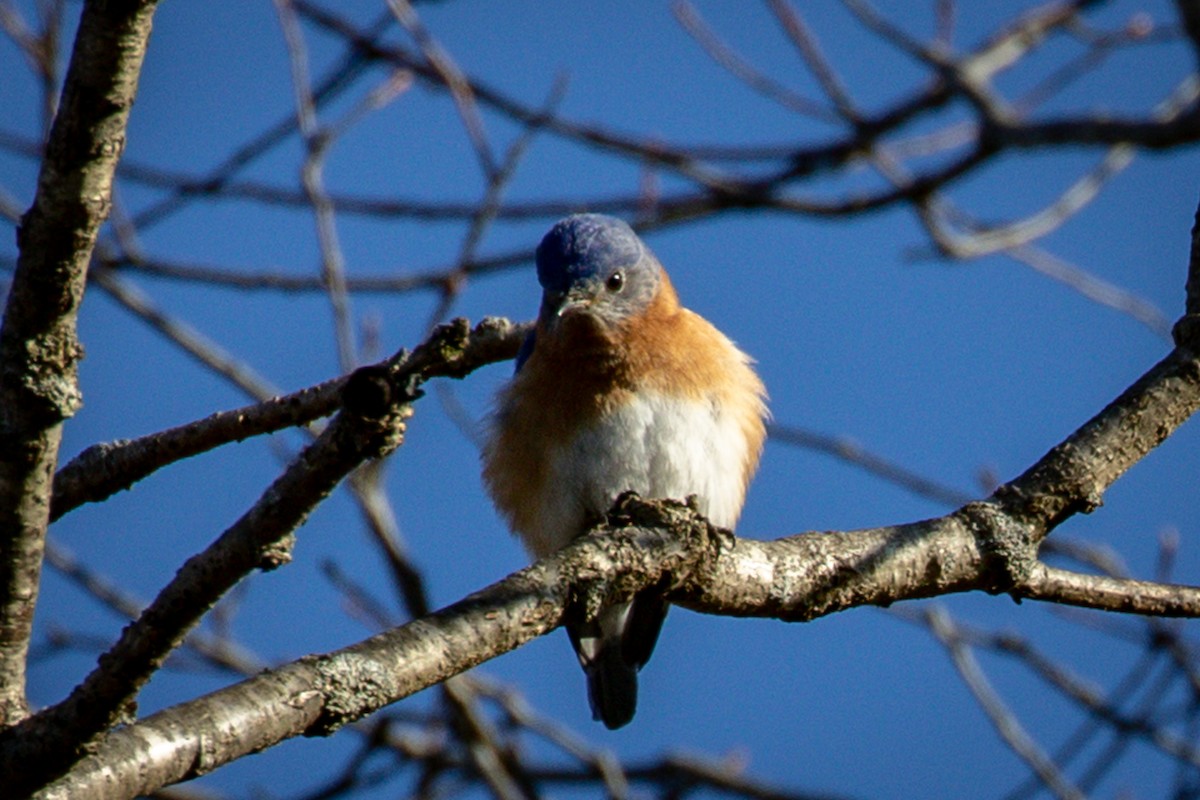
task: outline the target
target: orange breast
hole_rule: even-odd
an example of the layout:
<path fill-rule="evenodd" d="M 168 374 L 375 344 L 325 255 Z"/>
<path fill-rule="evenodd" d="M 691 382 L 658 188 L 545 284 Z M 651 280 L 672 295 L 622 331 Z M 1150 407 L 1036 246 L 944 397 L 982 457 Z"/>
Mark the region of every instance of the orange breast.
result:
<path fill-rule="evenodd" d="M 744 489 L 756 467 L 765 434 L 764 388 L 743 354 L 705 319 L 679 306 L 673 289 L 667 282 L 646 313 L 617 328 L 606 329 L 584 317 L 567 320 L 553 333 L 539 328 L 537 346 L 521 370 L 499 396 L 493 431 L 484 451 L 484 481 L 499 510 L 538 556 L 582 531 L 545 531 L 547 513 L 559 524 L 583 525 L 584 516 L 605 510 L 589 508 L 585 497 L 603 496 L 603 492 L 579 490 L 580 453 L 572 453 L 572 486 L 580 496 L 577 501 L 561 494 L 568 489 L 554 470 L 563 468 L 562 454 L 582 432 L 606 427 L 603 420 L 620 419 L 618 410 L 627 407 L 635 396 L 653 395 L 679 398 L 721 416 L 722 430 L 734 431 L 741 463 L 720 465 L 738 485 L 737 506 L 728 524 L 736 518 Z M 596 475 L 610 476 L 612 472 L 597 464 Z M 629 435 L 654 435 L 643 430 Z M 606 453 L 595 453 L 600 462 Z"/>

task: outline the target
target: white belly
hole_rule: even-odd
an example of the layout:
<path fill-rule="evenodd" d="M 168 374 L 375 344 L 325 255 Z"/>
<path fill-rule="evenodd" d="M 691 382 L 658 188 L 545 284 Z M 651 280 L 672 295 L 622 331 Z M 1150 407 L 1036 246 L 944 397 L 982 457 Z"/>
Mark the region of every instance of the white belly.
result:
<path fill-rule="evenodd" d="M 580 533 L 587 520 L 608 510 L 617 496 L 630 489 L 647 498 L 683 499 L 697 494 L 701 511 L 718 527 L 734 527 L 744 499 L 744 468 L 748 443 L 736 417 L 713 403 L 673 399 L 660 394 L 641 392 L 635 399 L 579 431 L 573 439 L 551 451 L 547 472 L 553 477 L 543 491 L 537 530 L 522 531 L 531 550 L 538 556 L 555 550 Z"/>

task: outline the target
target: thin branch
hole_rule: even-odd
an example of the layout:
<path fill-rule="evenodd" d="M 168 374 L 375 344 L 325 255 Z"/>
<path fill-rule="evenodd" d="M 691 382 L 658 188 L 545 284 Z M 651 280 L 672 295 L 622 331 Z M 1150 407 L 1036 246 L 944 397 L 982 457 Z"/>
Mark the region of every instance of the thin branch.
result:
<path fill-rule="evenodd" d="M 799 114 L 826 122 L 836 122 L 839 118 L 827 108 L 812 100 L 795 92 L 768 75 L 761 72 L 719 38 L 704 21 L 693 4 L 684 0 L 675 0 L 671 6 L 672 13 L 681 26 L 700 46 L 713 61 L 722 67 L 752 90 L 786 108 Z"/>
<path fill-rule="evenodd" d="M 322 501 L 348 473 L 367 460 L 385 455 L 400 444 L 419 384 L 433 375 L 461 376 L 507 352 L 508 327 L 487 321 L 471 332 L 463 320 L 443 327 L 409 357 L 402 353 L 385 369 L 361 370 L 342 392 L 347 406 L 312 445 L 293 461 L 252 507 L 203 552 L 190 558 L 135 622 L 126 628 L 113 648 L 100 659 L 99 666 L 62 702 L 40 712 L 11 730 L 0 742 L 0 782 L 9 787 L 40 785 L 47 776 L 61 774 L 78 758 L 78 749 L 123 719 L 128 705 L 164 659 L 218 599 L 254 569 L 271 570 L 289 561 L 296 530 L 316 504 Z M 29 748 L 40 753 L 31 763 Z"/>
<path fill-rule="evenodd" d="M 40 56 L 41 46 L 40 39 L 33 31 L 18 9 L 13 6 L 11 0 L 0 0 L 0 28 L 18 48 L 29 63 L 30 68 L 37 72 L 41 67 L 41 60 Z"/>
<path fill-rule="evenodd" d="M 1200 67 L 1200 7 L 1189 0 L 1175 0 L 1175 6 L 1185 30 L 1192 43 L 1193 54 Z"/>
<path fill-rule="evenodd" d="M 1074 605 L 1093 609 L 1172 617 L 1200 617 L 1200 587 L 1082 574 L 1043 565 L 1039 565 L 1015 592 L 1022 597 Z"/>
<path fill-rule="evenodd" d="M 215 413 L 203 419 L 134 439 L 113 441 L 89 446 L 58 471 L 54 479 L 51 519 L 56 519 L 84 503 L 101 501 L 168 465 L 227 444 L 264 434 L 304 425 L 335 412 L 340 405 L 345 378 L 339 377 L 305 389 L 239 408 Z"/>
<path fill-rule="evenodd" d="M 273 0 L 289 53 L 298 127 L 305 146 L 306 153 L 301 170 L 301 181 L 307 199 L 312 208 L 321 258 L 322 281 L 333 313 L 335 339 L 341 371 L 347 372 L 354 368 L 358 359 L 354 328 L 346 282 L 344 259 L 339 241 L 332 203 L 325 191 L 323 177 L 325 157 L 333 141 L 332 132 L 321 128 L 316 115 L 316 105 L 311 89 L 307 59 L 307 51 L 294 10 L 289 0 Z"/>
<path fill-rule="evenodd" d="M 392 580 L 397 589 L 402 605 L 410 618 L 419 618 L 429 613 L 430 609 L 423 574 L 413 563 L 403 542 L 389 495 L 382 481 L 383 462 L 373 462 L 362 467 L 353 474 L 348 484 L 363 515 L 369 531 L 391 573 Z M 515 336 L 514 344 L 521 340 Z"/>
<path fill-rule="evenodd" d="M 156 307 L 150 299 L 134 285 L 105 268 L 91 270 L 91 280 L 122 306 L 152 327 L 202 365 L 222 376 L 260 400 L 282 394 L 279 389 L 258 374 L 255 369 L 185 322 L 167 314 Z"/>
<path fill-rule="evenodd" d="M 462 77 L 473 101 L 489 106 L 522 124 L 539 123 L 548 130 L 603 149 L 658 162 L 713 190 L 729 189 L 721 175 L 698 163 L 697 158 L 706 156 L 705 151 L 687 152 L 654 146 L 633 137 L 619 135 L 596 126 L 571 122 L 558 118 L 543 119 L 538 111 L 477 80 Z M 442 71 L 429 64 L 427 59 L 416 55 L 401 47 L 384 46 L 368 40 L 355 28 L 344 20 L 305 0 L 294 0 L 298 11 L 313 22 L 357 44 L 367 57 L 409 69 L 436 88 L 452 91 L 452 84 L 457 83 L 457 77 L 448 78 Z M 735 151 L 743 155 L 746 149 L 740 148 Z M 716 152 L 733 153 L 720 149 Z"/>
<path fill-rule="evenodd" d="M 1172 322 L 1160 309 L 1148 300 L 1105 280 L 1034 245 L 1025 245 L 1007 250 L 1006 255 L 1077 292 L 1088 299 L 1127 315 L 1141 324 L 1165 341 L 1171 341 Z"/>
<path fill-rule="evenodd" d="M 187 206 L 194 198 L 208 196 L 230 182 L 235 175 L 283 142 L 296 130 L 297 121 L 294 112 L 283 116 L 275 123 L 235 150 L 219 164 L 207 172 L 204 177 L 188 182 L 177 182 L 170 186 L 170 196 L 139 212 L 132 220 L 137 228 L 144 229 L 164 221 Z M 332 101 L 344 91 L 354 85 L 354 79 L 370 66 L 370 60 L 363 52 L 359 42 L 348 43 L 342 58 L 326 73 L 312 93 L 315 105 L 319 106 Z M 362 32 L 362 42 L 375 42 L 390 26 L 391 14 L 385 11 Z"/>
<path fill-rule="evenodd" d="M 1101 544 L 1067 536 L 1057 536 L 1043 542 L 1039 551 L 1039 556 L 1054 556 L 1071 560 L 1092 570 L 1114 577 L 1130 577 L 1125 563 L 1117 551 L 1107 544 Z"/>
<path fill-rule="evenodd" d="M 1182 35 L 1179 30 L 1165 25 L 1156 26 L 1147 16 L 1138 13 L 1123 27 L 1117 31 L 1096 33 L 1086 31 L 1080 19 L 1074 20 L 1067 31 L 1085 43 L 1086 50 L 1041 78 L 1014 103 L 1015 111 L 1023 115 L 1085 76 L 1091 74 L 1120 47 L 1145 44 L 1152 41 L 1165 42 L 1178 41 Z"/>
<path fill-rule="evenodd" d="M 937 0 L 935 7 L 935 32 L 934 47 L 948 52 L 952 48 L 957 19 L 957 0 Z"/>
<path fill-rule="evenodd" d="M 961 677 L 968 687 L 1004 742 L 1030 767 L 1048 789 L 1061 800 L 1084 800 L 1084 794 L 1069 781 L 1028 733 L 989 682 L 970 649 L 959 636 L 955 625 L 943 608 L 934 606 L 928 613 L 930 628 L 948 650 Z"/>
<path fill-rule="evenodd" d="M 500 170 L 487 139 L 482 119 L 477 106 L 474 88 L 450 56 L 427 30 L 408 0 L 388 0 L 389 7 L 399 22 L 409 32 L 421 50 L 427 64 L 450 93 L 455 104 L 485 177 L 490 182 Z"/>
<path fill-rule="evenodd" d="M 1000 251 L 1018 248 L 1044 236 L 1060 227 L 1097 197 L 1108 181 L 1125 169 L 1133 160 L 1133 147 L 1126 145 L 1117 145 L 1110 149 L 1098 164 L 1078 179 L 1048 206 L 1015 222 L 997 226 L 980 226 L 972 224 L 964 234 L 953 230 L 948 223 L 964 216 L 943 202 L 923 204 L 921 217 L 931 238 L 943 253 L 953 258 L 967 259 L 979 257 Z"/>
<path fill-rule="evenodd" d="M 51 0 L 37 4 L 41 31 L 41 65 L 39 71 L 39 76 L 42 92 L 42 122 L 43 140 L 48 139 L 55 118 L 58 112 L 61 89 L 61 69 L 59 64 L 60 42 L 65 25 L 66 0 Z"/>
<path fill-rule="evenodd" d="M 1062 769 L 1080 755 L 1094 736 L 1105 731 L 1115 731 L 1123 738 L 1134 738 L 1147 743 L 1180 763 L 1200 767 L 1200 750 L 1184 738 L 1171 734 L 1164 725 L 1155 722 L 1148 713 L 1126 713 L 1120 709 L 1149 677 L 1152 665 L 1162 660 L 1161 653 L 1154 650 L 1147 651 L 1108 694 L 1054 661 L 1023 638 L 1010 633 L 989 633 L 955 622 L 956 637 L 965 644 L 999 654 L 1015 660 L 1026 668 L 1045 685 L 1057 692 L 1087 713 L 1087 719 L 1054 753 L 1051 760 Z M 930 627 L 929 614 L 893 608 L 890 615 Z M 1020 791 L 1034 791 L 1041 782 L 1030 781 L 1007 796 L 1011 800 Z M 1155 624 L 1160 620 L 1149 619 L 1146 623 Z M 1147 692 L 1160 697 L 1162 693 Z"/>
<path fill-rule="evenodd" d="M 966 493 L 926 478 L 896 463 L 887 460 L 863 448 L 861 444 L 847 437 L 832 436 L 772 422 L 768 427 L 768 435 L 772 441 L 804 448 L 827 454 L 924 498 L 951 507 L 959 507 L 971 501 L 973 497 Z"/>
<path fill-rule="evenodd" d="M 442 684 L 443 696 L 450 708 L 457 734 L 464 742 L 470 762 L 484 784 L 498 800 L 533 800 L 536 796 L 533 792 L 530 779 L 520 762 L 507 756 L 499 743 L 499 734 L 495 727 L 479 709 L 473 683 L 459 674 L 448 679 Z"/>
<path fill-rule="evenodd" d="M 295 16 L 286 0 L 274 0 L 289 51 L 297 110 L 298 125 L 305 144 L 306 154 L 301 170 L 301 181 L 307 198 L 313 210 L 322 266 L 322 279 L 332 309 L 339 364 L 343 373 L 353 369 L 357 360 L 357 350 L 348 294 L 345 283 L 345 267 L 331 203 L 324 190 L 322 175 L 325 155 L 331 143 L 325 132 L 319 129 L 308 76 L 306 52 Z"/>
<path fill-rule="evenodd" d="M 662 785 L 679 792 L 677 796 L 683 796 L 687 790 L 705 788 L 750 800 L 846 800 L 846 795 L 821 792 L 794 792 L 778 789 L 742 775 L 741 759 L 730 757 L 720 762 L 683 754 L 672 754 L 657 764 L 631 767 L 627 770 L 630 780 Z"/>
<path fill-rule="evenodd" d="M 921 218 L 932 240 L 943 253 L 954 258 L 973 258 L 1001 251 L 1017 250 L 1057 229 L 1092 202 L 1110 180 L 1125 169 L 1133 161 L 1134 149 L 1132 145 L 1122 143 L 1112 146 L 1101 160 L 1071 185 L 1053 202 L 1043 209 L 1014 222 L 998 226 L 981 226 L 940 197 L 930 196 L 918 206 Z M 1155 119 L 1165 123 L 1172 121 L 1200 98 L 1200 80 L 1190 76 L 1181 82 L 1167 99 L 1156 105 L 1152 113 Z M 961 233 L 952 229 L 953 222 L 967 229 Z M 911 179 L 905 174 L 900 180 L 905 184 Z"/>
<path fill-rule="evenodd" d="M 448 315 L 454 299 L 463 289 L 472 264 L 485 233 L 494 220 L 502 202 L 504 194 L 528 148 L 540 129 L 540 122 L 531 122 L 524 127 L 520 134 L 508 147 L 501 163 L 488 177 L 486 190 L 461 244 L 455 267 L 446 273 L 441 300 L 431 316 L 430 327 L 437 324 Z M 565 95 L 567 84 L 565 76 L 561 76 L 555 82 L 544 105 L 543 118 L 548 118 L 552 116 Z"/>
<path fill-rule="evenodd" d="M 521 695 L 509 689 L 487 681 L 473 673 L 469 679 L 479 693 L 496 701 L 502 708 L 510 723 L 533 733 L 597 774 L 608 796 L 615 799 L 628 797 L 630 791 L 628 779 L 619 760 L 609 751 L 590 747 L 586 742 L 564 726 L 536 712 Z"/>
<path fill-rule="evenodd" d="M 128 619 L 136 619 L 148 604 L 134 597 L 110 579 L 87 566 L 65 547 L 49 538 L 46 548 L 46 563 L 114 612 Z M 209 664 L 241 676 L 252 675 L 268 667 L 267 663 L 226 637 L 210 635 L 198 629 L 189 634 L 183 645 L 201 657 Z"/>
<path fill-rule="evenodd" d="M 1191 232 L 1191 245 L 1186 282 L 1186 315 L 1176 327 L 1174 334 L 1177 344 L 1190 346 L 1195 353 L 1200 353 L 1200 329 L 1200 267 L 1200 205 L 1198 205 Z"/>
<path fill-rule="evenodd" d="M 818 40 L 798 13 L 783 0 L 767 0 L 768 5 L 782 28 L 836 110 L 838 118 L 854 129 L 863 121 L 848 90 L 844 85 L 836 70 L 821 50 Z"/>
<path fill-rule="evenodd" d="M 171 280 L 200 283 L 239 290 L 274 291 L 287 293 L 324 291 L 323 280 L 318 276 L 258 271 L 248 268 L 228 268 L 157 260 L 138 255 L 126 254 L 123 258 L 110 262 L 109 268 L 118 271 L 136 271 L 152 276 Z M 438 289 L 445 280 L 445 273 L 453 265 L 445 265 L 418 272 L 394 275 L 366 276 L 349 276 L 346 282 L 347 290 L 353 293 L 401 293 L 413 291 Z M 527 263 L 532 258 L 532 250 L 522 249 L 466 262 L 461 267 L 472 274 L 485 274 Z"/>
<path fill-rule="evenodd" d="M 0 3 L 0 27 L 19 48 L 39 80 L 42 91 L 42 140 L 48 137 L 58 107 L 60 77 L 58 64 L 59 40 L 63 24 L 65 0 L 38 3 L 37 9 L 41 29 L 35 32 L 9 0 Z"/>
<path fill-rule="evenodd" d="M 1055 763 L 1065 767 L 1075 760 L 1083 757 L 1096 738 L 1105 734 L 1115 728 L 1120 731 L 1135 730 L 1121 725 L 1128 719 L 1119 710 L 1148 680 L 1155 665 L 1160 659 L 1154 651 L 1145 651 L 1108 694 L 1107 703 L 1099 703 L 1094 710 L 1088 705 L 1089 693 L 1067 696 L 1089 708 L 1090 715 L 1059 746 L 1052 756 Z M 1031 776 L 1003 796 L 1003 800 L 1017 800 L 1039 793 L 1043 786 L 1037 776 Z M 1196 758 L 1196 751 L 1184 742 L 1184 754 Z"/>
<path fill-rule="evenodd" d="M 1135 741 L 1133 737 L 1114 736 L 1106 748 L 1092 756 L 1092 764 L 1080 776 L 1079 785 L 1086 792 L 1092 792 L 1121 756 L 1131 750 Z M 1172 685 L 1177 681 L 1178 675 L 1170 670 L 1163 670 L 1155 682 L 1147 683 L 1142 700 L 1130 714 L 1135 718 L 1149 721 L 1164 704 Z"/>

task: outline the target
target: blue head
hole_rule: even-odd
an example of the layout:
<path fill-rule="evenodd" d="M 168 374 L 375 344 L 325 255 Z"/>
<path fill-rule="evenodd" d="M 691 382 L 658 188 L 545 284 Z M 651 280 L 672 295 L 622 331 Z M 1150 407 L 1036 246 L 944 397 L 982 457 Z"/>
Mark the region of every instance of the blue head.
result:
<path fill-rule="evenodd" d="M 653 255 L 627 223 L 616 218 L 598 214 L 577 214 L 558 221 L 537 247 L 536 262 L 539 282 L 544 289 L 541 310 L 541 320 L 552 329 L 563 318 L 583 313 L 601 324 L 614 324 L 640 313 L 652 302 L 663 280 L 661 268 Z"/>

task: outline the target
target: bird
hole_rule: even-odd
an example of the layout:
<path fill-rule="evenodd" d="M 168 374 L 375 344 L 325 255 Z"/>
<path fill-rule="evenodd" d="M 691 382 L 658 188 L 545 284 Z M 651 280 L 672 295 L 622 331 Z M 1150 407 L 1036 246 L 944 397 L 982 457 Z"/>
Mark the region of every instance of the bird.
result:
<path fill-rule="evenodd" d="M 612 216 L 590 213 L 571 215 L 553 225 L 537 247 L 535 261 L 542 296 L 536 324 L 521 345 L 512 379 L 498 393 L 482 455 L 484 484 L 499 512 L 536 560 L 555 551 L 590 529 L 623 493 L 633 491 L 644 498 L 685 500 L 694 494 L 698 509 L 715 525 L 732 531 L 740 515 L 748 486 L 758 466 L 766 433 L 766 392 L 748 357 L 704 317 L 682 306 L 663 265 L 627 223 Z M 630 723 L 637 708 L 637 676 L 654 649 L 669 605 L 653 587 L 602 609 L 593 620 L 567 623 L 568 634 L 586 676 L 592 717 L 612 730 Z"/>

